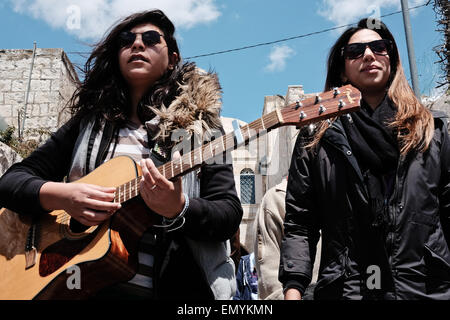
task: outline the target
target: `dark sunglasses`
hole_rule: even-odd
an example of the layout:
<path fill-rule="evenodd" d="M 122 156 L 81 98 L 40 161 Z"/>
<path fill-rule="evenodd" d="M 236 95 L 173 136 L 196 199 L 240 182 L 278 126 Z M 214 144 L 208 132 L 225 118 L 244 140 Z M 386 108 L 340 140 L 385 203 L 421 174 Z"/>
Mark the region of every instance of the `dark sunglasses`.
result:
<path fill-rule="evenodd" d="M 349 44 L 343 47 L 341 53 L 344 58 L 351 59 L 356 59 L 361 57 L 364 53 L 367 47 L 369 47 L 371 51 L 375 54 L 380 55 L 384 55 L 389 54 L 392 48 L 392 42 L 387 39 L 383 39 L 365 43 L 355 43 Z"/>
<path fill-rule="evenodd" d="M 141 34 L 142 40 L 142 42 L 146 45 L 144 46 L 150 47 L 155 45 L 161 42 L 160 37 L 164 37 L 164 35 L 163 35 L 158 32 L 154 30 L 150 30 L 142 33 L 134 33 L 130 31 L 124 31 L 119 34 L 118 38 L 118 42 L 120 47 L 128 47 L 130 46 L 135 42 L 137 34 Z"/>

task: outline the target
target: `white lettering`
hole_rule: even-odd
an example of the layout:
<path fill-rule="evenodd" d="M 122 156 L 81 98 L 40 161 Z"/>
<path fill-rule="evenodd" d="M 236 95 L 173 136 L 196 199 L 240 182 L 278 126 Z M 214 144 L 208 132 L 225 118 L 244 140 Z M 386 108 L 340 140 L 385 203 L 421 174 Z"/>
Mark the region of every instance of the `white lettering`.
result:
<path fill-rule="evenodd" d="M 371 274 L 368 278 L 366 282 L 367 288 L 370 290 L 377 289 L 381 289 L 381 274 L 380 267 L 376 265 L 369 265 L 366 271 L 367 274 Z"/>
<path fill-rule="evenodd" d="M 376 5 L 371 5 L 367 7 L 366 13 L 373 13 L 368 17 L 367 22 L 367 28 L 370 29 L 374 30 L 375 29 L 380 29 L 381 27 L 380 21 L 381 17 L 380 7 Z"/>
<path fill-rule="evenodd" d="M 67 273 L 72 275 L 68 277 L 66 281 L 66 285 L 69 290 L 77 289 L 81 289 L 81 269 L 77 265 L 73 265 L 67 269 L 66 272 Z"/>
<path fill-rule="evenodd" d="M 178 315 L 204 315 L 205 318 L 209 317 L 212 307 L 202 307 L 194 306 L 196 307 L 189 306 L 186 304 L 182 307 L 178 307 L 177 312 Z"/>
<path fill-rule="evenodd" d="M 226 314 L 241 315 L 265 314 L 273 314 L 273 306 L 271 305 L 222 305 L 221 312 L 222 315 Z"/>

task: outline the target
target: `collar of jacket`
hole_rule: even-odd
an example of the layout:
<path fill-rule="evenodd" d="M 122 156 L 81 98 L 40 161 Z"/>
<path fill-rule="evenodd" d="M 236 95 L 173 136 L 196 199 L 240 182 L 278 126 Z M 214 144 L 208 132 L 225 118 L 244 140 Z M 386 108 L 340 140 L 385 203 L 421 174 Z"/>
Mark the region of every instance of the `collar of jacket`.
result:
<path fill-rule="evenodd" d="M 178 81 L 179 93 L 171 103 L 167 106 L 163 105 L 159 106 L 148 106 L 159 119 L 158 129 L 155 133 L 154 139 L 165 141 L 170 141 L 170 134 L 178 130 L 183 130 L 185 133 L 176 143 L 195 134 L 201 137 L 205 132 L 209 132 L 213 129 L 220 129 L 222 125 L 220 119 L 220 115 L 222 103 L 222 91 L 217 74 L 204 71 L 198 68 L 192 63 L 186 63 L 181 67 L 180 76 L 182 78 Z"/>
<path fill-rule="evenodd" d="M 286 192 L 287 184 L 287 179 L 285 176 L 280 183 L 275 186 L 276 191 L 279 191 Z"/>
<path fill-rule="evenodd" d="M 321 140 L 334 148 L 338 149 L 349 162 L 359 178 L 365 190 L 367 195 L 366 185 L 364 182 L 364 178 L 355 156 L 354 156 L 350 146 L 344 129 L 340 118 L 333 122 L 329 129 L 327 130 Z M 413 157 L 413 153 L 409 153 L 408 156 L 400 155 L 399 162 L 397 168 L 396 178 L 397 180 L 396 185 L 398 185 L 399 181 L 402 186 L 402 182 L 398 180 L 403 176 L 403 172 L 405 164 Z M 343 115 L 345 116 L 352 117 L 349 113 L 348 115 Z"/>

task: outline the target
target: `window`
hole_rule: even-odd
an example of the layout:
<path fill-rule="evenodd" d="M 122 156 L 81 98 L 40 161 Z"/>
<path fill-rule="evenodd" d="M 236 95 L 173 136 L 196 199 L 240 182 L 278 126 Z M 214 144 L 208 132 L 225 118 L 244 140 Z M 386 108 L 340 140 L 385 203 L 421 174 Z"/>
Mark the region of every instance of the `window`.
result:
<path fill-rule="evenodd" d="M 240 176 L 240 185 L 241 203 L 244 204 L 255 204 L 255 176 L 254 172 L 250 169 L 246 168 L 241 171 Z"/>

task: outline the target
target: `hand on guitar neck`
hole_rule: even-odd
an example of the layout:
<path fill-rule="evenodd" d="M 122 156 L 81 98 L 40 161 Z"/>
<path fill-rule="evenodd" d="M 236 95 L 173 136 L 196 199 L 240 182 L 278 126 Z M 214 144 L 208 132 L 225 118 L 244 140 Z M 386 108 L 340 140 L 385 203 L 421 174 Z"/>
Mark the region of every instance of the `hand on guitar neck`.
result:
<path fill-rule="evenodd" d="M 182 211 L 186 200 L 182 191 L 181 178 L 178 178 L 173 182 L 165 178 L 158 170 L 154 164 L 150 159 L 145 159 L 140 162 L 143 175 L 140 184 L 140 193 L 147 206 L 155 212 L 167 218 L 173 218 Z M 179 158 L 179 154 L 178 157 L 173 158 Z"/>

